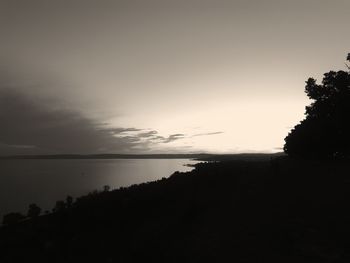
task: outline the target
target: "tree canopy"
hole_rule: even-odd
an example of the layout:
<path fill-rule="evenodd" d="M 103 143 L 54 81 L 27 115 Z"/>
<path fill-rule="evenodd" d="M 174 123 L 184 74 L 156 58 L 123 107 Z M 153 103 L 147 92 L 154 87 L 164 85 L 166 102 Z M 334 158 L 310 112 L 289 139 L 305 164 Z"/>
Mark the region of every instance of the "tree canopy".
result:
<path fill-rule="evenodd" d="M 41 212 L 41 208 L 35 204 L 30 204 L 29 207 L 27 214 L 28 217 L 30 218 L 34 218 L 39 216 Z"/>
<path fill-rule="evenodd" d="M 313 100 L 312 104 L 306 107 L 306 118 L 293 128 L 285 139 L 284 151 L 290 156 L 294 157 L 325 158 L 332 158 L 348 156 L 350 153 L 350 71 L 329 71 L 331 72 L 325 73 L 321 84 L 317 83 L 316 79 L 310 77 L 306 82 L 305 91 L 308 97 Z M 350 63 L 350 52 L 346 58 Z"/>

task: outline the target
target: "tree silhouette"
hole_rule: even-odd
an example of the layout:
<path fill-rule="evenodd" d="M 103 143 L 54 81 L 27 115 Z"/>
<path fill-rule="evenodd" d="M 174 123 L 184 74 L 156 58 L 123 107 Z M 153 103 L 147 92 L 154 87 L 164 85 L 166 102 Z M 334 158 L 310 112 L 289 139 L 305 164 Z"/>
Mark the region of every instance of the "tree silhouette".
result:
<path fill-rule="evenodd" d="M 64 211 L 67 207 L 65 202 L 61 200 L 58 201 L 57 200 L 54 209 L 53 207 L 53 212 L 59 212 L 59 213 Z"/>
<path fill-rule="evenodd" d="M 41 208 L 35 204 L 30 204 L 29 207 L 27 214 L 28 217 L 33 218 L 39 216 L 41 212 Z"/>
<path fill-rule="evenodd" d="M 67 208 L 71 208 L 73 204 L 73 197 L 68 195 L 66 198 L 66 204 Z"/>
<path fill-rule="evenodd" d="M 108 185 L 104 185 L 103 188 L 104 193 L 105 192 L 109 192 L 110 190 L 110 186 Z"/>
<path fill-rule="evenodd" d="M 325 74 L 321 84 L 317 84 L 316 79 L 310 78 L 306 81 L 305 92 L 309 98 L 313 100 L 312 104 L 306 107 L 306 118 L 293 128 L 285 139 L 284 151 L 290 156 L 295 157 L 326 158 L 332 158 L 348 156 L 350 152 L 350 72 L 342 71 L 331 71 Z M 350 52 L 346 58 L 350 63 Z"/>
<path fill-rule="evenodd" d="M 25 216 L 20 213 L 15 212 L 13 213 L 9 213 L 3 216 L 3 224 L 6 225 L 12 225 L 17 223 L 26 218 L 25 217 Z"/>

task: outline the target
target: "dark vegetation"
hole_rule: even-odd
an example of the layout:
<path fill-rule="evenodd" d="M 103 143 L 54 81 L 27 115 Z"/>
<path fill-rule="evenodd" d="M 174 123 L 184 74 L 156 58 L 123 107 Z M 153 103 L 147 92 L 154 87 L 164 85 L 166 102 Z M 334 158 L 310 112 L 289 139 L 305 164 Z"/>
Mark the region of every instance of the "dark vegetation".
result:
<path fill-rule="evenodd" d="M 57 205 L 55 212 L 0 228 L 0 262 L 20 262 L 36 260 L 34 262 L 225 262 L 229 260 L 233 262 L 350 262 L 350 212 L 349 205 L 350 197 L 348 172 L 350 165 L 347 161 L 313 161 L 293 160 L 286 157 L 280 157 L 269 160 L 238 160 L 197 164 L 195 171 L 187 173 L 174 173 L 170 178 L 111 191 L 107 188 L 103 191 L 91 193 L 74 201 L 68 198 Z"/>
<path fill-rule="evenodd" d="M 313 100 L 312 104 L 306 108 L 306 118 L 292 130 L 285 140 L 286 142 L 284 148 L 285 152 L 292 157 L 305 158 L 341 158 L 350 154 L 350 71 L 331 71 L 324 74 L 322 84 L 317 84 L 316 79 L 310 78 L 306 81 L 305 91 L 309 98 Z M 350 53 L 346 58 L 350 63 Z M 349 66 L 347 65 L 348 70 L 350 70 Z"/>
<path fill-rule="evenodd" d="M 191 173 L 175 173 L 169 178 L 111 191 L 107 185 L 102 191 L 96 191 L 76 199 L 68 196 L 65 201 L 57 201 L 52 213 L 40 216 L 41 209 L 34 204 L 30 205 L 27 218 L 17 212 L 4 216 L 4 225 L 0 230 L 0 262 L 182 262 L 350 262 L 350 176 L 350 136 L 350 73 L 343 71 L 325 73 L 321 86 L 313 79 L 307 80 L 306 93 L 314 102 L 306 108 L 306 118 L 292 130 L 285 140 L 284 150 L 289 156 L 246 155 L 230 156 L 200 156 L 209 162 L 197 164 Z"/>

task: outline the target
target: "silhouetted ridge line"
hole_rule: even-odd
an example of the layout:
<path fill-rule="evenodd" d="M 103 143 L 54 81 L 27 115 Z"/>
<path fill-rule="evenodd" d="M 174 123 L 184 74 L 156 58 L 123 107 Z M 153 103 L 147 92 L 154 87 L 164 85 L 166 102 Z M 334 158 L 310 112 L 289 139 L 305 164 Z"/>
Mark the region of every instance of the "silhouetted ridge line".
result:
<path fill-rule="evenodd" d="M 350 259 L 349 238 L 350 232 L 348 203 L 350 196 L 348 189 L 350 163 L 346 161 L 297 160 L 286 157 L 278 157 L 264 160 L 258 159 L 225 160 L 220 162 L 198 163 L 193 171 L 185 173 L 176 172 L 168 178 L 111 191 L 108 187 L 73 200 L 68 197 L 64 200 L 58 201 L 52 213 L 42 216 L 37 216 L 40 211 L 36 205 L 31 204 L 28 213 L 31 219 L 23 220 L 21 215 L 14 213 L 8 219 L 7 223 L 14 219 L 18 222 L 0 228 L 0 259 L 2 263 L 33 261 L 38 262 L 187 262 L 195 263 L 204 262 L 334 262 L 347 263 Z"/>

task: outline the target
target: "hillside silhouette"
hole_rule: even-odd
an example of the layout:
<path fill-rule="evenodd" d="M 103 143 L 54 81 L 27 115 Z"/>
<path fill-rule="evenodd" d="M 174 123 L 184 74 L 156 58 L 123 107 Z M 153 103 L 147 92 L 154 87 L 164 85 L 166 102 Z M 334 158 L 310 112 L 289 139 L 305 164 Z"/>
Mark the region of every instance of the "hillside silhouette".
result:
<path fill-rule="evenodd" d="M 64 200 L 58 200 L 52 211 L 40 216 L 41 210 L 36 204 L 30 204 L 27 216 L 14 212 L 4 216 L 3 225 L 0 229 L 0 262 L 127 262 L 269 262 L 350 262 L 350 190 L 349 163 L 350 143 L 350 73 L 345 71 L 331 72 L 325 74 L 321 85 L 311 78 L 306 83 L 306 93 L 314 101 L 306 109 L 306 118 L 288 134 L 284 148 L 286 155 L 227 155 L 223 156 L 201 155 L 202 163 L 196 164 L 193 171 L 185 173 L 176 172 L 168 178 L 111 191 L 108 185 L 101 191 L 96 191 L 75 200 L 69 196 Z M 50 156 L 49 158 L 81 158 L 81 156 Z M 106 159 L 112 156 L 99 156 Z"/>
<path fill-rule="evenodd" d="M 228 260 L 238 262 L 348 262 L 350 258 L 349 240 L 350 228 L 350 211 L 347 207 L 350 199 L 348 172 L 350 167 L 349 161 L 313 161 L 293 160 L 287 157 L 278 157 L 273 159 L 229 160 L 197 164 L 193 172 L 183 173 L 174 173 L 170 178 L 111 191 L 95 192 L 79 198 L 67 206 L 67 202 L 62 201 L 64 205 L 53 213 L 22 221 L 16 224 L 5 226 L 0 229 L 0 262 L 21 262 L 25 261 L 46 262 L 216 262 Z"/>

